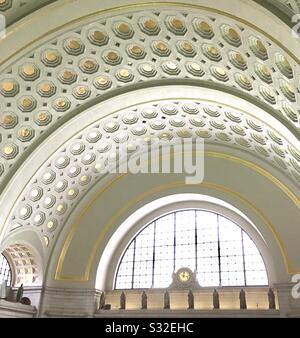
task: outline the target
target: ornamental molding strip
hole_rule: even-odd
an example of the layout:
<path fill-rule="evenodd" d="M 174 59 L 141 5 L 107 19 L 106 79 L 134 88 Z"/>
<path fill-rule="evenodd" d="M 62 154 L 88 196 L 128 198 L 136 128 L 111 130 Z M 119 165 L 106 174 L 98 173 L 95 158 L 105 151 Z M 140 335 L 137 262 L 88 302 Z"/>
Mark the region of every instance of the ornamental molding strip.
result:
<path fill-rule="evenodd" d="M 87 107 L 118 93 L 148 86 L 171 83 L 194 84 L 206 87 L 216 87 L 255 102 L 281 121 L 299 138 L 299 86 L 297 82 L 300 72 L 298 64 L 278 46 L 266 37 L 242 24 L 218 14 L 205 11 L 175 10 L 170 10 L 133 12 L 104 18 L 100 16 L 93 22 L 65 32 L 22 57 L 0 75 L 0 126 L 1 134 L 0 157 L 0 180 L 3 188 L 25 158 L 54 130 Z M 299 164 L 299 153 L 294 148 L 296 168 Z M 285 165 L 294 171 L 293 165 L 286 162 Z"/>

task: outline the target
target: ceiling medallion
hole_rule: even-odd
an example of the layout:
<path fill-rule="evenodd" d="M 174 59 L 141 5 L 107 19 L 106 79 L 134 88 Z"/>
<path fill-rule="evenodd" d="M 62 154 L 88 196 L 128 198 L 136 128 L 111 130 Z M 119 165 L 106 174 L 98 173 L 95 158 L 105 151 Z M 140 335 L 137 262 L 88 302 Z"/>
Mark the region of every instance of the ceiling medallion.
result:
<path fill-rule="evenodd" d="M 113 65 L 117 65 L 121 63 L 122 59 L 122 58 L 118 52 L 113 50 L 109 50 L 111 51 L 106 51 L 102 56 L 102 57 L 107 64 Z"/>
<path fill-rule="evenodd" d="M 52 121 L 52 115 L 47 111 L 41 111 L 36 114 L 35 114 L 34 118 L 34 122 L 38 125 L 40 126 L 44 126 L 48 124 Z"/>
<path fill-rule="evenodd" d="M 184 21 L 179 18 L 175 16 L 168 16 L 165 21 L 166 25 L 167 28 L 173 33 L 177 35 L 185 35 L 187 29 L 185 24 Z"/>
<path fill-rule="evenodd" d="M 232 64 L 237 68 L 242 70 L 246 70 L 247 68 L 247 63 L 245 59 L 241 53 L 234 51 L 230 51 L 229 54 L 229 59 Z"/>
<path fill-rule="evenodd" d="M 18 119 L 17 115 L 11 112 L 7 113 L 3 113 L 0 124 L 4 129 L 9 129 L 13 128 L 17 125 L 18 121 Z"/>
<path fill-rule="evenodd" d="M 16 95 L 19 91 L 19 85 L 15 80 L 11 79 L 4 79 L 0 84 L 0 93 L 4 96 L 8 97 L 12 97 Z"/>
<path fill-rule="evenodd" d="M 139 23 L 140 29 L 145 33 L 149 35 L 156 35 L 160 32 L 160 28 L 156 20 L 152 18 L 148 17 L 142 17 L 141 19 L 140 17 Z"/>
<path fill-rule="evenodd" d="M 154 53 L 158 55 L 163 57 L 168 56 L 170 55 L 171 51 L 171 50 L 168 45 L 168 44 L 162 41 L 154 41 L 151 45 L 151 47 Z"/>
<path fill-rule="evenodd" d="M 260 79 L 269 84 L 273 82 L 271 73 L 269 69 L 266 65 L 257 62 L 254 64 L 254 68 L 256 73 L 260 78 Z"/>
<path fill-rule="evenodd" d="M 266 60 L 268 59 L 268 53 L 266 48 L 261 40 L 253 36 L 250 36 L 249 39 L 249 44 L 250 48 L 255 55 L 259 58 L 265 61 Z"/>
<path fill-rule="evenodd" d="M 113 30 L 116 35 L 117 36 L 123 39 L 129 39 L 133 37 L 134 33 L 133 29 L 132 29 L 131 25 L 125 22 L 118 22 L 113 25 Z"/>
<path fill-rule="evenodd" d="M 209 59 L 217 62 L 221 60 L 222 58 L 221 54 L 220 53 L 219 48 L 213 45 L 209 44 L 206 44 L 202 45 L 202 50 L 205 56 L 209 58 Z"/>
<path fill-rule="evenodd" d="M 193 45 L 188 41 L 178 41 L 176 45 L 178 51 L 182 54 L 187 57 L 194 57 L 196 55 L 196 51 Z"/>
<path fill-rule="evenodd" d="M 223 67 L 211 66 L 213 67 L 210 67 L 211 74 L 218 80 L 224 82 L 228 81 L 229 79 L 229 78 L 226 71 Z"/>
<path fill-rule="evenodd" d="M 56 67 L 62 63 L 62 57 L 58 51 L 56 50 L 47 50 L 42 53 L 41 60 L 46 66 L 51 67 Z"/>
<path fill-rule="evenodd" d="M 144 63 L 146 64 L 141 64 L 138 68 L 139 73 L 144 76 L 148 77 L 152 77 L 156 75 L 157 73 L 157 72 L 153 65 L 149 63 Z"/>
<path fill-rule="evenodd" d="M 108 37 L 107 33 L 99 30 L 90 30 L 88 34 L 88 38 L 91 43 L 95 45 L 100 46 L 106 45 L 109 41 L 109 37 Z"/>
<path fill-rule="evenodd" d="M 13 143 L 7 143 L 9 144 L 4 144 L 0 151 L 0 155 L 4 158 L 8 160 L 13 159 L 17 155 L 19 151 L 18 146 Z"/>
<path fill-rule="evenodd" d="M 282 74 L 286 76 L 286 77 L 290 79 L 293 78 L 293 70 L 287 58 L 284 56 L 278 53 L 277 53 L 275 57 L 275 62 Z"/>
<path fill-rule="evenodd" d="M 129 56 L 135 59 L 142 59 L 146 56 L 146 52 L 145 52 L 144 48 L 136 44 L 132 44 L 128 46 L 126 51 Z"/>
<path fill-rule="evenodd" d="M 112 84 L 112 83 L 109 77 L 105 75 L 102 75 L 98 77 L 94 80 L 94 86 L 98 89 L 104 90 L 110 88 Z"/>
<path fill-rule="evenodd" d="M 220 28 L 221 34 L 225 41 L 234 46 L 237 47 L 241 46 L 242 42 L 240 36 L 236 30 L 230 26 L 226 24 L 222 24 Z"/>
<path fill-rule="evenodd" d="M 195 18 L 197 19 L 193 20 L 193 27 L 196 32 L 203 38 L 207 39 L 211 39 L 214 37 L 214 33 L 211 25 L 210 25 L 205 21 L 201 19 Z"/>
<path fill-rule="evenodd" d="M 69 38 L 71 39 L 67 39 L 64 43 L 64 48 L 68 54 L 72 55 L 77 56 L 83 53 L 85 49 L 85 47 L 81 40 L 77 38 Z"/>
<path fill-rule="evenodd" d="M 61 71 L 58 76 L 59 81 L 64 84 L 71 84 L 77 81 L 77 75 L 73 70 L 69 69 L 65 69 Z"/>

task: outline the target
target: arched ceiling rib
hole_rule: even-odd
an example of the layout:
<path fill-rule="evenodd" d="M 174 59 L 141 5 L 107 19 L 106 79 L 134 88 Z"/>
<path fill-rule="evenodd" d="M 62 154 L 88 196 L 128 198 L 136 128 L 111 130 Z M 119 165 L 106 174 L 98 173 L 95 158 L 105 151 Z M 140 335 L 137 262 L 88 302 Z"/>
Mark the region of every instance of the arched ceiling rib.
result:
<path fill-rule="evenodd" d="M 171 83 L 178 79 L 182 81 L 193 82 L 203 86 L 217 86 L 253 100 L 262 105 L 286 124 L 299 136 L 299 113 L 297 103 L 299 99 L 297 77 L 300 72 L 299 65 L 270 40 L 245 26 L 216 14 L 212 16 L 203 10 L 196 13 L 185 10 L 171 11 L 147 11 L 99 19 L 92 23 L 65 33 L 29 53 L 0 75 L 1 130 L 0 169 L 2 183 L 8 180 L 22 160 L 40 141 L 43 135 L 48 135 L 53 129 L 73 116 L 83 107 L 92 104 L 106 95 L 112 95 L 119 90 L 129 90 L 131 86 L 150 85 L 162 80 Z"/>
<path fill-rule="evenodd" d="M 230 154 L 230 148 L 239 149 L 243 152 L 248 152 L 276 167 L 291 178 L 296 184 L 300 182 L 300 159 L 294 147 L 271 127 L 263 122 L 237 110 L 219 104 L 209 103 L 193 100 L 160 100 L 132 107 L 110 115 L 94 123 L 62 145 L 41 167 L 34 175 L 19 199 L 19 203 L 15 206 L 9 222 L 8 232 L 19 230 L 25 227 L 32 227 L 40 233 L 40 237 L 44 238 L 46 245 L 51 247 L 62 226 L 78 202 L 87 191 L 105 176 L 102 169 L 114 164 L 116 157 L 120 157 L 121 162 L 125 154 L 132 155 L 142 152 L 148 144 L 166 141 L 170 142 L 188 138 L 201 138 L 205 140 L 206 145 L 211 144 L 223 145 Z"/>

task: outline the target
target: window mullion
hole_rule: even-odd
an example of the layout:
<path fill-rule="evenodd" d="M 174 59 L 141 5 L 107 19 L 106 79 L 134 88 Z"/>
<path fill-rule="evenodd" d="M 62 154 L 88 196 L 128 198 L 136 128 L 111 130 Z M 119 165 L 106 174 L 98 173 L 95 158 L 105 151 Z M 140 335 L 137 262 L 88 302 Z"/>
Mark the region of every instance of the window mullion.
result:
<path fill-rule="evenodd" d="M 173 253 L 174 257 L 173 262 L 173 269 L 175 273 L 176 265 L 176 212 L 174 212 L 174 248 Z"/>
<path fill-rule="evenodd" d="M 244 281 L 244 285 L 247 286 L 246 273 L 245 257 L 244 244 L 243 231 L 241 228 L 241 236 L 242 252 L 243 265 Z"/>
<path fill-rule="evenodd" d="M 133 254 L 133 261 L 132 276 L 132 282 L 131 280 L 132 287 L 131 287 L 133 290 L 134 286 L 134 278 L 135 266 L 135 262 L 136 246 L 136 239 L 134 239 L 134 243 Z"/>
<path fill-rule="evenodd" d="M 154 279 L 155 263 L 155 257 L 156 241 L 156 220 L 154 223 L 154 232 L 153 237 L 154 235 L 153 242 L 153 252 L 152 265 L 153 263 L 152 268 L 152 289 L 154 286 Z"/>
<path fill-rule="evenodd" d="M 219 215 L 217 215 L 217 229 L 218 245 L 218 257 L 219 273 L 219 286 L 223 285 L 222 284 L 221 275 L 221 255 L 220 244 L 220 240 L 219 223 Z"/>

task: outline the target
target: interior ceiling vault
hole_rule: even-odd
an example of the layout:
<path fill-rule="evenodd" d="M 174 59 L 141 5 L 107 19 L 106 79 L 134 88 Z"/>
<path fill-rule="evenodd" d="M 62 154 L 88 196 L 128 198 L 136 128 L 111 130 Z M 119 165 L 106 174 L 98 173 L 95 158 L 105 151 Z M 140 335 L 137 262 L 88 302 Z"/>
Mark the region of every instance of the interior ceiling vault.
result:
<path fill-rule="evenodd" d="M 172 10 L 152 9 L 109 16 L 100 15 L 88 24 L 79 24 L 71 29 L 67 27 L 58 35 L 24 55 L 20 54 L 18 60 L 11 65 L 9 60 L 0 76 L 0 183 L 2 190 L 26 158 L 30 157 L 37 147 L 59 127 L 67 123 L 77 114 L 106 99 L 131 90 L 159 85 L 182 84 L 213 88 L 234 94 L 259 106 L 282 123 L 284 134 L 262 121 L 242 112 L 220 105 L 193 100 L 175 100 L 151 102 L 121 111 L 102 119 L 73 137 L 65 144 L 54 152 L 35 174 L 20 196 L 9 217 L 7 230 L 12 231 L 25 227 L 32 227 L 43 238 L 47 247 L 58 235 L 57 225 L 63 223 L 80 197 L 100 178 L 97 166 L 98 160 L 111 156 L 116 145 L 137 137 L 144 140 L 155 137 L 166 139 L 195 136 L 205 139 L 209 143 L 242 150 L 274 166 L 297 186 L 300 181 L 300 160 L 299 143 L 292 144 L 285 136 L 285 131 L 299 139 L 300 122 L 299 105 L 299 60 L 288 53 L 268 37 L 241 23 L 220 14 L 172 7 Z M 33 11 L 36 1 L 17 1 L 4 0 L 0 4 L 9 24 Z M 53 1 L 40 1 L 38 8 Z"/>
<path fill-rule="evenodd" d="M 300 72 L 300 68 L 296 61 L 288 55 L 272 41 L 244 25 L 217 14 L 213 17 L 204 11 L 197 14 L 187 11 L 174 10 L 172 13 L 164 11 L 147 11 L 98 19 L 92 23 L 66 32 L 22 57 L 0 74 L 1 122 L 0 174 L 2 186 L 6 183 L 22 161 L 53 130 L 83 109 L 106 97 L 140 86 L 150 86 L 161 81 L 172 83 L 179 81 L 189 83 L 193 82 L 203 86 L 217 87 L 256 102 L 282 121 L 299 139 L 299 98 L 297 78 Z M 299 157 L 298 151 L 294 149 L 294 153 Z"/>

